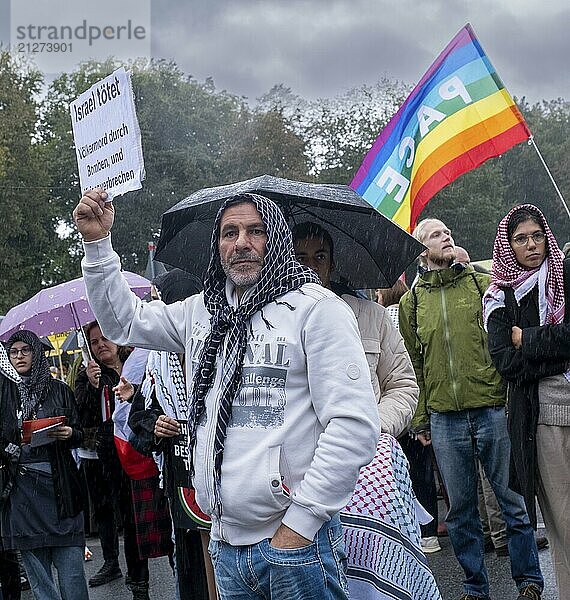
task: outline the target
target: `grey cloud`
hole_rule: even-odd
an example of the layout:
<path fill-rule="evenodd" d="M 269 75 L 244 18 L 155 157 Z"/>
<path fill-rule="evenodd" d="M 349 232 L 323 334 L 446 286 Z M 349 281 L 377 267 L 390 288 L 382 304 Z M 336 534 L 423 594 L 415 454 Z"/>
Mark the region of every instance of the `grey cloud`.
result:
<path fill-rule="evenodd" d="M 483 0 L 475 3 L 462 0 L 441 0 L 389 2 L 385 0 L 214 0 L 194 1 L 152 0 L 153 55 L 160 57 L 173 58 L 185 72 L 201 80 L 211 75 L 218 87 L 254 100 L 277 83 L 282 83 L 305 97 L 331 96 L 365 83 L 372 84 L 384 75 L 410 83 L 417 81 L 454 34 L 468 21 L 472 23 L 485 49 L 511 93 L 520 97 L 524 95 L 531 101 L 562 96 L 570 99 L 570 78 L 566 63 L 570 48 L 567 30 L 570 14 L 565 0 L 552 0 L 548 5 L 538 0 Z"/>

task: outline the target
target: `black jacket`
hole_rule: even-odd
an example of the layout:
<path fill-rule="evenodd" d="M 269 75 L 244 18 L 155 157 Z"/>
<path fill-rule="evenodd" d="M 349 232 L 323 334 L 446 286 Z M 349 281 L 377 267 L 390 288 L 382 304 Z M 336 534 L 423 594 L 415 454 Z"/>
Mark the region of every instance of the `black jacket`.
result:
<path fill-rule="evenodd" d="M 79 418 L 84 428 L 99 427 L 103 424 L 101 405 L 101 396 L 106 385 L 107 386 L 109 395 L 111 415 L 114 410 L 114 394 L 111 389 L 119 383 L 120 377 L 117 372 L 99 363 L 101 370 L 101 376 L 99 380 L 99 387 L 95 388 L 91 385 L 87 376 L 86 369 L 83 369 L 78 373 L 75 384 L 75 396 L 79 413 Z"/>
<path fill-rule="evenodd" d="M 538 291 L 536 286 L 533 291 L 522 298 L 520 306 L 516 305 L 512 290 L 505 290 L 506 307 L 491 312 L 488 323 L 488 340 L 491 357 L 497 370 L 508 383 L 507 395 L 508 426 L 511 443 L 510 486 L 524 497 L 531 522 L 535 528 L 537 523 L 535 505 L 537 462 L 536 435 L 539 412 L 538 383 L 541 378 L 566 372 L 570 358 L 570 298 L 566 292 L 565 324 L 539 326 Z M 514 324 L 523 329 L 523 343 L 521 349 L 516 350 L 512 344 L 511 329 Z"/>
<path fill-rule="evenodd" d="M 105 462 L 117 466 L 118 460 L 114 439 L 114 426 L 111 417 L 103 423 L 101 401 L 102 395 L 106 390 L 109 400 L 111 416 L 115 407 L 115 397 L 112 388 L 119 383 L 120 377 L 115 370 L 109 368 L 100 363 L 101 375 L 98 388 L 94 388 L 89 381 L 86 370 L 82 369 L 77 376 L 74 390 L 81 424 L 84 429 L 85 437 L 84 446 L 91 450 L 96 449 L 99 458 Z"/>
<path fill-rule="evenodd" d="M 67 440 L 57 440 L 48 446 L 48 450 L 54 484 L 58 514 L 60 518 L 72 517 L 83 511 L 84 493 L 77 466 L 70 450 L 81 445 L 83 437 L 73 393 L 66 384 L 58 380 L 50 378 L 45 396 L 41 403 L 43 413 L 47 416 L 67 416 L 66 424 L 72 428 L 72 436 Z M 0 413 L 2 417 L 0 424 L 0 460 L 2 469 L 2 502 L 9 496 L 18 464 L 17 459 L 9 452 L 10 444 L 20 448 L 21 442 L 21 432 L 17 419 L 17 410 L 20 404 L 19 392 L 16 384 L 0 375 Z"/>

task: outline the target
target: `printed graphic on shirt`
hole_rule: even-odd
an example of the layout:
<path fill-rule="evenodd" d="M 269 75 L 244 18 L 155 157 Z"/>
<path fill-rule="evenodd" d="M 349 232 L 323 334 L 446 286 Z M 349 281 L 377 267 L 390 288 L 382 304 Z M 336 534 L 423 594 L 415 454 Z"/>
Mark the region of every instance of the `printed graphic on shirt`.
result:
<path fill-rule="evenodd" d="M 290 361 L 287 355 L 287 345 L 284 337 L 264 341 L 263 336 L 259 336 L 248 343 L 242 371 L 242 386 L 232 408 L 232 417 L 229 427 L 276 428 L 283 425 L 286 402 L 286 382 Z"/>
<path fill-rule="evenodd" d="M 233 403 L 232 414 L 228 427 L 273 428 L 283 426 L 286 401 L 286 383 L 290 361 L 287 351 L 286 337 L 273 337 L 267 341 L 262 333 L 250 339 L 247 344 L 242 371 L 242 382 L 240 390 Z M 197 367 L 205 340 L 199 336 L 193 339 L 191 358 L 194 372 Z M 198 425 L 205 426 L 207 421 L 206 413 L 203 414 Z M 192 334 L 203 335 L 204 331 L 200 328 L 195 327 Z"/>

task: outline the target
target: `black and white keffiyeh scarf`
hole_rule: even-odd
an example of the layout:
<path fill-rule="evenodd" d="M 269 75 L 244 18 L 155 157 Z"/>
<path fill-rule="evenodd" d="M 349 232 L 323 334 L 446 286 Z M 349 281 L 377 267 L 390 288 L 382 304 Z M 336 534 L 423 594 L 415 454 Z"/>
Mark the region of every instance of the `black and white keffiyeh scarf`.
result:
<path fill-rule="evenodd" d="M 0 373 L 12 381 L 16 383 L 22 381 L 19 375 L 11 363 L 9 359 L 4 345 L 0 343 Z"/>
<path fill-rule="evenodd" d="M 145 378 L 141 386 L 141 392 L 145 398 L 145 409 L 151 409 L 153 399 L 153 389 L 157 400 L 165 414 L 171 418 L 184 420 L 188 419 L 188 408 L 185 381 L 182 366 L 177 353 L 152 351 L 149 355 L 147 361 Z"/>
<path fill-rule="evenodd" d="M 36 334 L 27 330 L 23 330 L 15 333 L 9 338 L 7 345 L 8 351 L 15 342 L 20 341 L 25 343 L 32 347 L 32 362 L 31 369 L 28 375 L 29 379 L 26 383 L 20 379 L 17 385 L 21 400 L 22 419 L 27 420 L 34 417 L 35 410 L 42 400 L 51 377 L 49 367 L 48 361 L 44 353 L 44 349 L 42 343 Z"/>
<path fill-rule="evenodd" d="M 210 320 L 211 328 L 201 353 L 192 384 L 191 404 L 189 417 L 190 433 L 190 451 L 192 459 L 196 438 L 197 426 L 206 409 L 205 398 L 213 383 L 216 359 L 224 341 L 227 353 L 224 359 L 214 445 L 214 489 L 217 509 L 221 512 L 220 484 L 222 460 L 227 427 L 231 417 L 232 403 L 240 389 L 242 377 L 241 372 L 247 344 L 248 326 L 253 315 L 286 293 L 299 288 L 306 283 L 320 283 L 318 276 L 310 269 L 302 265 L 295 259 L 291 232 L 279 208 L 273 201 L 259 195 L 247 193 L 228 199 L 219 210 L 215 222 L 211 240 L 211 257 L 204 285 L 204 303 L 212 316 Z M 242 302 L 235 308 L 229 305 L 226 295 L 226 277 L 221 264 L 218 244 L 221 217 L 227 207 L 245 202 L 252 202 L 259 213 L 266 228 L 267 239 L 263 264 L 258 282 L 242 298 Z M 264 317 L 264 321 L 268 329 L 273 326 Z M 191 472 L 193 476 L 193 460 L 191 461 Z M 286 304 L 293 311 L 293 306 Z"/>

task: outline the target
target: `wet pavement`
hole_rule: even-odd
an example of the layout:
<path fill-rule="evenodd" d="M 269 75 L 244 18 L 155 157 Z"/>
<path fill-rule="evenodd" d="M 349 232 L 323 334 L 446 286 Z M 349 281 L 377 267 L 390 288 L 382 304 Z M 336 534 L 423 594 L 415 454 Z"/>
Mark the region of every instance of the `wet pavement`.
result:
<path fill-rule="evenodd" d="M 444 600 L 458 600 L 463 592 L 462 584 L 463 573 L 453 553 L 450 542 L 447 537 L 438 538 L 443 551 L 428 555 L 428 561 L 433 571 Z M 491 599 L 496 600 L 517 600 L 516 587 L 511 577 L 509 557 L 497 557 L 493 551 L 485 555 L 486 564 L 489 576 Z M 549 549 L 539 550 L 539 556 L 542 572 L 545 582 L 545 587 L 542 598 L 544 600 L 559 600 L 557 592 Z M 545 535 L 544 529 L 539 529 L 538 534 Z"/>

